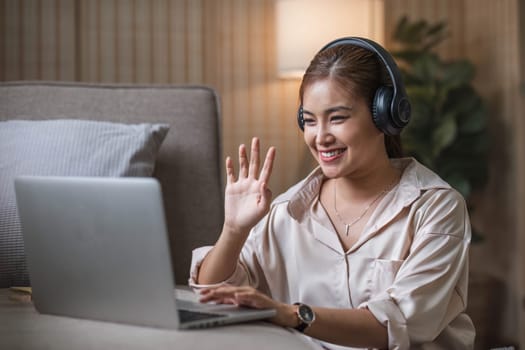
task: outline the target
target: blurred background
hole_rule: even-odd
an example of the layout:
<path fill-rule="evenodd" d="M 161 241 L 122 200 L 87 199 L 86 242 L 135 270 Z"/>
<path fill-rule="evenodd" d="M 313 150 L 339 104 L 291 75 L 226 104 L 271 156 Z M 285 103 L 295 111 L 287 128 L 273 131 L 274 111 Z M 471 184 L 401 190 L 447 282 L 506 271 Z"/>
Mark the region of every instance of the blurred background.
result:
<path fill-rule="evenodd" d="M 468 60 L 476 70 L 471 83 L 486 105 L 487 153 L 487 180 L 468 195 L 477 209 L 471 213 L 473 223 L 484 239 L 471 246 L 471 280 L 468 310 L 475 322 L 478 332 L 477 349 L 507 345 L 525 349 L 525 124 L 522 111 L 525 106 L 525 4 L 517 0 L 178 0 L 0 0 L 0 81 L 27 80 L 42 80 L 150 84 L 203 84 L 215 88 L 221 100 L 223 155 L 236 155 L 239 143 L 249 143 L 252 136 L 260 136 L 264 148 L 273 145 L 277 147 L 277 159 L 270 185 L 276 195 L 306 175 L 314 167 L 296 124 L 296 114 L 301 71 L 319 47 L 338 36 L 358 35 L 376 40 L 392 51 L 398 48 L 394 35 L 400 19 L 405 16 L 415 22 L 446 23 L 446 36 L 431 49 L 443 60 Z M 303 55 L 295 61 L 294 54 Z"/>

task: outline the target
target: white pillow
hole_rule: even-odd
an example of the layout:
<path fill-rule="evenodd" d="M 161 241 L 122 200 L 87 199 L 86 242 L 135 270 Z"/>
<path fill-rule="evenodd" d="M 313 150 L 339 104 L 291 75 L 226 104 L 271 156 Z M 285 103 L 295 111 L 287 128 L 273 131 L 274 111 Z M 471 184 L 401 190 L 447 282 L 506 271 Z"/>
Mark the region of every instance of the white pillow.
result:
<path fill-rule="evenodd" d="M 81 120 L 58 119 L 37 121 L 17 120 L 0 122 L 0 288 L 16 285 L 30 285 L 26 268 L 25 257 L 21 232 L 16 206 L 13 179 L 19 175 L 102 176 L 118 177 L 123 176 L 152 176 L 156 158 L 161 144 L 170 128 L 168 124 L 126 124 Z"/>

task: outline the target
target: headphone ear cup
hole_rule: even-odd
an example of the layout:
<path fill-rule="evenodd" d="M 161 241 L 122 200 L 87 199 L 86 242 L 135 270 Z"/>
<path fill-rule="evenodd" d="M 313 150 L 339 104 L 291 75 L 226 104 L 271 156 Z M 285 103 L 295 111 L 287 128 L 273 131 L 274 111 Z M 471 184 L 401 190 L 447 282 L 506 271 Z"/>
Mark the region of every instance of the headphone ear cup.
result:
<path fill-rule="evenodd" d="M 303 110 L 302 106 L 300 106 L 297 113 L 297 119 L 299 128 L 304 132 L 304 119 Z"/>
<path fill-rule="evenodd" d="M 386 86 L 380 86 L 376 91 L 372 105 L 372 118 L 375 125 L 379 130 L 386 134 L 391 134 L 391 131 L 394 126 L 392 125 L 390 113 L 390 107 L 392 102 L 393 94 L 393 88 Z"/>

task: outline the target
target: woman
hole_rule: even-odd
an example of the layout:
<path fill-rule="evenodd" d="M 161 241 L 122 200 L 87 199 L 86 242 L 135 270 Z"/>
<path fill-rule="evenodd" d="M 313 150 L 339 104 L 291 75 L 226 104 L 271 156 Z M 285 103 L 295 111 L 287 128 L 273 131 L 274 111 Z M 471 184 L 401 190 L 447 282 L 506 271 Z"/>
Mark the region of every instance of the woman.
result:
<path fill-rule="evenodd" d="M 396 90 L 403 90 L 395 65 L 384 49 L 373 43 L 365 45 L 358 39 L 349 38 L 328 45 L 315 56 L 305 74 L 301 83 L 299 122 L 304 131 L 304 140 L 319 165 L 309 176 L 270 203 L 271 193 L 267 186 L 275 154 L 275 148 L 269 148 L 261 170 L 259 156 L 259 140 L 253 139 L 249 158 L 244 144 L 239 147 L 239 173 L 235 175 L 232 159 L 226 159 L 227 181 L 225 196 L 225 220 L 222 232 L 214 247 L 203 247 L 194 251 L 190 284 L 200 291 L 202 302 L 232 303 L 257 308 L 275 308 L 278 314 L 270 321 L 279 325 L 298 329 L 330 349 L 344 347 L 406 349 L 465 349 L 473 347 L 474 329 L 465 311 L 467 299 L 468 250 L 470 239 L 470 227 L 464 199 L 439 177 L 413 159 L 401 157 L 398 133 L 403 126 L 383 127 L 377 120 L 377 95 L 385 86 L 385 67 Z"/>

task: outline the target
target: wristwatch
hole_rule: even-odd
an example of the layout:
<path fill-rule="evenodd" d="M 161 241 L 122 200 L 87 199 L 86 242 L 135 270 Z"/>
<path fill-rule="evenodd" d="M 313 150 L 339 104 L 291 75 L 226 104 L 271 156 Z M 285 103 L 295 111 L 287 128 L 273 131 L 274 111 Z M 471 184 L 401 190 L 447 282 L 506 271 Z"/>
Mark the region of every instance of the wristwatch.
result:
<path fill-rule="evenodd" d="M 302 332 L 314 322 L 315 318 L 315 314 L 311 307 L 305 304 L 301 303 L 295 303 L 293 304 L 298 306 L 298 307 L 296 311 L 300 324 L 294 328 L 300 332 Z"/>

